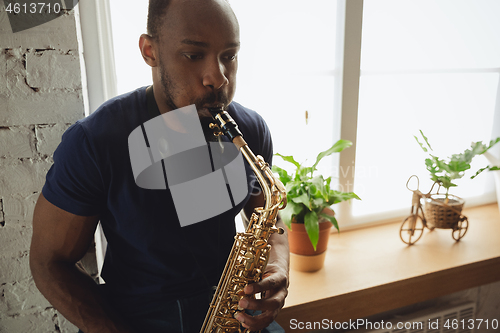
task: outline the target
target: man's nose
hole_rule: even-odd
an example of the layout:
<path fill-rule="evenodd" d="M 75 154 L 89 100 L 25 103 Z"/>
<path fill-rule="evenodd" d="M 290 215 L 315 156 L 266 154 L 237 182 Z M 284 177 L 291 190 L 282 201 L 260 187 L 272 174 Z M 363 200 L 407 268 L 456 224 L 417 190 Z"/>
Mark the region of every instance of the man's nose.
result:
<path fill-rule="evenodd" d="M 210 62 L 206 71 L 203 78 L 203 85 L 210 87 L 217 90 L 221 88 L 225 85 L 229 84 L 229 81 L 225 74 L 225 67 L 219 59 Z"/>

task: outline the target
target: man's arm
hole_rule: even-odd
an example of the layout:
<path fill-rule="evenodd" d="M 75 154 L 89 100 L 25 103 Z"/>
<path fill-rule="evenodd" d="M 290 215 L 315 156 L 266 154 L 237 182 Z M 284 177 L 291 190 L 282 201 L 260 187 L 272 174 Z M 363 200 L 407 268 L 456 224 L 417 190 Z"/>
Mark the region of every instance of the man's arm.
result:
<path fill-rule="evenodd" d="M 244 298 L 239 302 L 240 307 L 251 310 L 261 310 L 262 314 L 253 317 L 243 313 L 238 314 L 236 318 L 242 323 L 244 327 L 249 328 L 253 331 L 260 330 L 268 326 L 275 318 L 284 305 L 285 299 L 288 293 L 287 289 L 289 282 L 289 251 L 287 235 L 285 226 L 279 217 L 276 226 L 284 229 L 285 233 L 280 235 L 276 233 L 270 236 L 269 242 L 272 247 L 268 264 L 263 275 L 263 279 L 258 283 L 251 284 L 245 287 L 245 294 L 250 295 L 265 292 L 262 299 L 256 299 Z M 248 226 L 249 219 L 255 207 L 262 207 L 265 202 L 263 194 L 261 193 L 257 196 L 251 196 L 249 201 L 244 208 L 244 214 L 242 214 L 243 222 Z"/>
<path fill-rule="evenodd" d="M 30 266 L 35 283 L 39 290 L 56 309 L 66 318 L 86 333 L 102 332 L 132 332 L 132 330 L 124 324 L 107 304 L 99 292 L 97 285 L 90 276 L 77 268 L 75 264 L 82 258 L 91 244 L 98 221 L 98 216 L 87 217 L 74 215 L 55 206 L 45 199 L 41 193 L 35 208 L 33 220 L 33 234 L 30 253 Z"/>

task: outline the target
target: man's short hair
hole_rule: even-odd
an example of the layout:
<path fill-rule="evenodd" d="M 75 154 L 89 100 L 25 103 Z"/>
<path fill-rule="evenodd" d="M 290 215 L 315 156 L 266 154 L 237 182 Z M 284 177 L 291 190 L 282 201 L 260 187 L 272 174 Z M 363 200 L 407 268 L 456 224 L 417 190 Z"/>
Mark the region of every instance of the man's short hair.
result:
<path fill-rule="evenodd" d="M 154 38 L 157 38 L 162 25 L 162 18 L 166 15 L 166 10 L 171 1 L 172 0 L 149 0 L 148 14 L 147 27 L 147 31 L 150 36 Z"/>
<path fill-rule="evenodd" d="M 171 2 L 171 0 L 149 0 L 148 14 L 147 27 L 147 32 L 151 37 L 156 38 L 159 36 L 159 32 L 163 23 L 162 20 L 165 16 L 167 8 Z M 229 4 L 229 0 L 225 0 L 228 4 Z"/>

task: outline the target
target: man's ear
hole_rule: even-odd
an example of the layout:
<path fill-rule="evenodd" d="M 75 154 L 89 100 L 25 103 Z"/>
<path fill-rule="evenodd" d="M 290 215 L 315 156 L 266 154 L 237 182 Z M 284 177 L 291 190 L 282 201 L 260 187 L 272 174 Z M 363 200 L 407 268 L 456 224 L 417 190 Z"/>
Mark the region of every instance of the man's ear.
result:
<path fill-rule="evenodd" d="M 142 34 L 140 37 L 139 42 L 139 46 L 142 56 L 144 60 L 148 65 L 152 67 L 156 67 L 158 64 L 156 45 L 152 37 L 146 34 Z"/>

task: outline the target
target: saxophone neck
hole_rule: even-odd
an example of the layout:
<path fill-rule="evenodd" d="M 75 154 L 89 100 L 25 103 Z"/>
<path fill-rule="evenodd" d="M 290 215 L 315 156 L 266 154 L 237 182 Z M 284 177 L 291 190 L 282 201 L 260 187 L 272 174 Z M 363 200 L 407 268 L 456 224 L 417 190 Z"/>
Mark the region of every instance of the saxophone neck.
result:
<path fill-rule="evenodd" d="M 282 208 L 286 205 L 286 194 L 284 186 L 281 183 L 273 174 L 268 164 L 260 155 L 256 156 L 247 145 L 236 123 L 229 114 L 228 112 L 220 108 L 210 108 L 209 111 L 214 119 L 217 123 L 214 127 L 216 131 L 215 135 L 220 135 L 225 134 L 237 147 L 241 152 L 251 167 L 261 186 L 265 200 L 265 205 L 264 210 L 267 211 L 277 204 L 273 201 L 274 188 L 278 189 L 278 195 L 281 199 L 280 201 L 283 203 Z"/>

